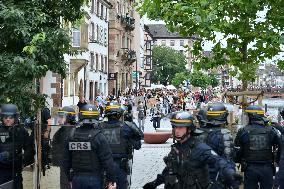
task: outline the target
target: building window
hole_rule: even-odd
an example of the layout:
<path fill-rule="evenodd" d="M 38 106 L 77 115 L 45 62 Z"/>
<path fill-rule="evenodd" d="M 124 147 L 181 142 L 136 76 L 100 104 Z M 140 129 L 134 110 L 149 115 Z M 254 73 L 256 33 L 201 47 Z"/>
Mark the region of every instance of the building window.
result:
<path fill-rule="evenodd" d="M 91 13 L 94 13 L 95 9 L 95 0 L 91 0 Z"/>
<path fill-rule="evenodd" d="M 91 41 L 94 41 L 95 39 L 95 25 L 92 21 L 91 23 L 91 33 L 90 37 Z"/>
<path fill-rule="evenodd" d="M 90 64 L 91 62 L 90 69 L 93 70 L 94 68 L 94 62 L 95 64 L 94 60 L 95 62 L 94 57 L 94 52 L 91 52 L 90 57 Z"/>
<path fill-rule="evenodd" d="M 107 70 L 108 60 L 106 56 L 105 58 L 104 65 L 105 63 L 104 69 L 105 67 L 104 71 L 107 72 Z"/>
<path fill-rule="evenodd" d="M 146 41 L 146 50 L 151 50 L 151 41 Z"/>
<path fill-rule="evenodd" d="M 119 14 L 120 16 L 121 12 L 121 7 L 119 1 L 117 1 L 117 14 Z"/>
<path fill-rule="evenodd" d="M 81 40 L 80 36 L 81 38 L 80 29 L 81 28 L 73 28 L 72 31 L 72 46 L 75 47 L 80 47 Z"/>
<path fill-rule="evenodd" d="M 104 17 L 104 7 L 101 3 L 101 13 L 100 16 L 102 20 Z"/>
<path fill-rule="evenodd" d="M 98 0 L 97 3 L 97 8 L 96 6 L 97 10 L 97 12 L 96 13 L 98 17 L 100 13 L 99 10 L 100 12 L 99 8 L 100 10 L 100 4 Z"/>
<path fill-rule="evenodd" d="M 148 73 L 147 72 L 145 76 L 146 80 L 149 80 L 150 78 L 150 74 Z"/>
<path fill-rule="evenodd" d="M 122 36 L 122 48 L 126 48 L 125 41 L 125 36 Z"/>
<path fill-rule="evenodd" d="M 180 46 L 184 46 L 184 40 L 180 40 Z"/>
<path fill-rule="evenodd" d="M 99 58 L 97 53 L 96 55 L 96 71 L 98 70 L 99 62 Z"/>
<path fill-rule="evenodd" d="M 101 69 L 99 70 L 103 71 L 104 69 L 104 58 L 102 54 L 101 57 L 101 68 L 100 66 Z"/>
<path fill-rule="evenodd" d="M 99 31 L 99 26 L 97 24 L 96 29 L 96 40 L 100 41 L 99 40 L 99 34 L 100 36 Z"/>
<path fill-rule="evenodd" d="M 175 46 L 175 41 L 174 40 L 170 40 L 170 46 Z"/>
<path fill-rule="evenodd" d="M 162 40 L 161 45 L 166 45 L 166 40 Z"/>
<path fill-rule="evenodd" d="M 91 102 L 94 98 L 94 83 L 92 82 L 90 82 L 89 89 L 89 99 Z"/>
<path fill-rule="evenodd" d="M 102 45 L 104 42 L 104 32 L 103 27 L 100 27 L 100 39 L 99 40 Z"/>
<path fill-rule="evenodd" d="M 127 48 L 130 49 L 131 48 L 130 43 L 131 45 L 131 41 L 127 36 Z"/>
<path fill-rule="evenodd" d="M 151 58 L 152 57 L 148 56 L 146 58 L 146 65 L 151 65 Z"/>
<path fill-rule="evenodd" d="M 105 27 L 104 32 L 104 45 L 107 46 L 108 42 L 108 38 L 107 40 L 108 36 L 107 29 Z"/>

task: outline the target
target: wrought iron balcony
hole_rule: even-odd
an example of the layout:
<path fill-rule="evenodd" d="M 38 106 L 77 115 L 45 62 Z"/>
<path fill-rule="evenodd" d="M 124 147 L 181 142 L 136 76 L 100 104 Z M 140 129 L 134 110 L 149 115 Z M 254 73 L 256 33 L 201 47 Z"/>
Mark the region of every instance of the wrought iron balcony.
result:
<path fill-rule="evenodd" d="M 135 28 L 135 19 L 128 14 L 130 13 L 126 13 L 125 15 L 121 17 L 121 22 L 124 27 L 126 31 L 133 31 Z"/>
<path fill-rule="evenodd" d="M 129 65 L 136 61 L 136 52 L 133 50 L 126 48 L 122 48 L 121 60 L 125 62 L 125 65 Z"/>

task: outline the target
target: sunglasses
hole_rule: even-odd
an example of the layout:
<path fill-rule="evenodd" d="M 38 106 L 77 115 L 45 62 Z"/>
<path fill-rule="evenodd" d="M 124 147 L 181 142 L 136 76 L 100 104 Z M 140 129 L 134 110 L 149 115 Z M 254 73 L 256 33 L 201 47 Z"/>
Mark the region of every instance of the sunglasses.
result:
<path fill-rule="evenodd" d="M 5 115 L 4 114 L 3 119 L 14 119 L 14 116 L 12 115 Z"/>

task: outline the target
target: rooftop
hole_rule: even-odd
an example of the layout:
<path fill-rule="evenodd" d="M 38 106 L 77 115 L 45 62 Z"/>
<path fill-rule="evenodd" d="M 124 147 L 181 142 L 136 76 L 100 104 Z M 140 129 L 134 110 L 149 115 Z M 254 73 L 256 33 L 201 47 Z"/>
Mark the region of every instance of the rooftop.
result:
<path fill-rule="evenodd" d="M 180 36 L 178 32 L 172 32 L 168 31 L 168 30 L 164 24 L 148 24 L 149 31 L 153 37 L 154 38 L 182 38 L 186 39 L 184 38 L 188 38 L 190 37 L 186 37 Z"/>

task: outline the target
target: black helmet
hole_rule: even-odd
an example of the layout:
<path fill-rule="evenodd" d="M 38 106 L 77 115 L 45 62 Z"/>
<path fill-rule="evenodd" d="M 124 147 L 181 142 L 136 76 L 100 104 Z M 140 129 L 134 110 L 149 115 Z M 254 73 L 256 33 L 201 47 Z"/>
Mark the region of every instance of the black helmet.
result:
<path fill-rule="evenodd" d="M 66 123 L 73 124 L 77 123 L 76 122 L 76 113 L 74 108 L 70 106 L 64 106 L 62 109 L 57 112 L 58 116 L 65 116 L 66 118 Z"/>
<path fill-rule="evenodd" d="M 215 103 L 208 105 L 207 112 L 207 123 L 210 125 L 219 126 L 217 125 L 222 125 L 227 123 L 228 112 L 224 104 L 220 103 Z"/>
<path fill-rule="evenodd" d="M 264 111 L 260 106 L 256 105 L 250 105 L 245 109 L 245 113 L 247 113 L 250 122 L 253 121 L 263 121 L 265 111 L 264 113 Z"/>
<path fill-rule="evenodd" d="M 121 116 L 122 115 L 124 111 L 121 107 L 121 105 L 117 102 L 111 102 L 108 104 L 107 105 L 105 109 L 105 115 L 108 116 L 117 115 Z"/>
<path fill-rule="evenodd" d="M 4 120 L 2 119 L 8 116 L 11 117 L 15 119 L 14 123 L 18 123 L 19 115 L 18 107 L 16 105 L 12 104 L 3 104 L 1 107 L 1 120 Z"/>
<path fill-rule="evenodd" d="M 187 127 L 191 130 L 195 130 L 195 127 L 193 123 L 193 117 L 189 112 L 183 111 L 179 111 L 181 112 L 176 112 L 172 115 L 171 122 L 173 128 L 176 127 Z"/>
<path fill-rule="evenodd" d="M 203 109 L 200 109 L 198 113 L 197 112 L 196 117 L 199 123 L 200 127 L 205 127 L 206 126 L 207 110 L 205 108 L 201 108 Z"/>
<path fill-rule="evenodd" d="M 82 106 L 79 113 L 79 120 L 83 122 L 83 123 L 90 124 L 97 123 L 97 122 L 99 119 L 99 115 L 100 115 L 96 106 L 91 104 L 87 104 L 83 106 Z"/>

